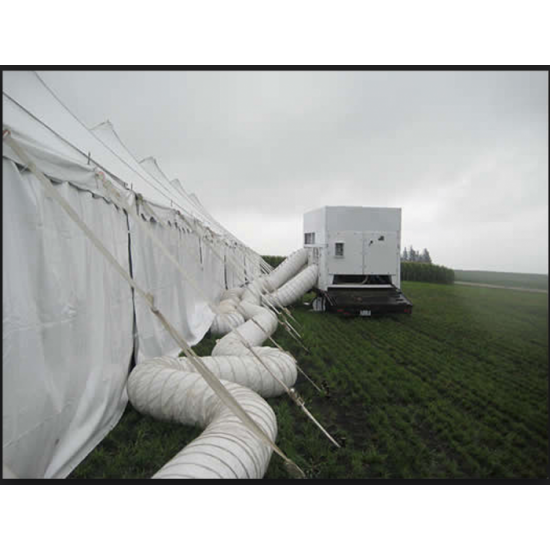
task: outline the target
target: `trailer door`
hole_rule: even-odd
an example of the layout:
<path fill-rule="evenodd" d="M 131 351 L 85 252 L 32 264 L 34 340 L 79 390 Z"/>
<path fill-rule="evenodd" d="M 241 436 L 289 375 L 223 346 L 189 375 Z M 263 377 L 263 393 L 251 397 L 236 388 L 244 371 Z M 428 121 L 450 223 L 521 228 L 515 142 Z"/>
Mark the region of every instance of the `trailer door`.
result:
<path fill-rule="evenodd" d="M 373 274 L 380 275 L 397 275 L 398 271 L 398 264 L 400 260 L 400 253 L 398 243 L 397 232 L 392 232 L 386 231 L 380 232 L 363 232 L 363 273 L 367 275 Z"/>
<path fill-rule="evenodd" d="M 328 235 L 327 260 L 329 274 L 344 274 L 348 275 L 353 274 L 359 275 L 364 274 L 363 269 L 363 239 L 362 232 L 356 231 L 340 231 Z"/>

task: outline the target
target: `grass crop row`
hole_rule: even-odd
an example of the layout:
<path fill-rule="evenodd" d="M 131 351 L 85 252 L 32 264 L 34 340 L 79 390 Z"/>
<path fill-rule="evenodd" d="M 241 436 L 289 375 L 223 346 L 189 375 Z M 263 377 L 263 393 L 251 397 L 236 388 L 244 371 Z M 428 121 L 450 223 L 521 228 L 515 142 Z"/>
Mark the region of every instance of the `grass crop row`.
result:
<path fill-rule="evenodd" d="M 309 354 L 280 327 L 274 337 L 283 347 L 293 353 L 302 368 L 319 384 L 324 380 L 330 388 L 330 398 L 321 395 L 300 375 L 295 389 L 306 399 L 306 405 L 331 434 L 346 444 L 337 450 L 286 396 L 268 399 L 278 418 L 278 445 L 312 478 L 545 478 L 548 458 L 547 399 L 548 378 L 547 304 L 545 295 L 405 281 L 404 292 L 414 303 L 413 315 L 348 319 L 324 313 L 315 313 L 300 304 L 292 309 Z M 195 428 L 160 422 L 142 416 L 129 407 L 119 425 L 74 473 L 73 477 L 148 477 L 201 432 Z M 282 479 L 290 476 L 277 456 L 272 458 L 266 478 Z M 216 339 L 207 336 L 195 349 L 201 355 L 209 355 Z"/>

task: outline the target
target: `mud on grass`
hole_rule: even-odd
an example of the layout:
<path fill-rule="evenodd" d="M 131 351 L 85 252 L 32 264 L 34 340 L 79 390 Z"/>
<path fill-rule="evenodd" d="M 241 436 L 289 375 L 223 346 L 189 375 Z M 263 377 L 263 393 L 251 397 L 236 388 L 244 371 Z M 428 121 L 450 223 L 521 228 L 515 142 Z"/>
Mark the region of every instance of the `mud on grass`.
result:
<path fill-rule="evenodd" d="M 302 304 L 292 309 L 309 354 L 280 328 L 274 337 L 282 347 L 294 353 L 300 365 L 318 385 L 324 380 L 330 388 L 330 398 L 321 395 L 300 375 L 295 389 L 305 398 L 307 407 L 333 436 L 346 443 L 338 450 L 285 395 L 268 400 L 278 417 L 278 446 L 312 478 L 376 478 L 546 478 L 548 461 L 547 402 L 548 375 L 547 296 L 501 290 L 408 282 L 402 288 L 414 305 L 413 315 L 350 319 L 311 311 Z M 148 478 L 202 430 L 165 423 L 141 416 L 129 406 L 119 424 L 70 477 L 91 478 Z M 279 457 L 273 455 L 265 478 L 284 479 L 290 477 Z M 216 341 L 208 336 L 194 349 L 201 355 L 208 355 Z"/>

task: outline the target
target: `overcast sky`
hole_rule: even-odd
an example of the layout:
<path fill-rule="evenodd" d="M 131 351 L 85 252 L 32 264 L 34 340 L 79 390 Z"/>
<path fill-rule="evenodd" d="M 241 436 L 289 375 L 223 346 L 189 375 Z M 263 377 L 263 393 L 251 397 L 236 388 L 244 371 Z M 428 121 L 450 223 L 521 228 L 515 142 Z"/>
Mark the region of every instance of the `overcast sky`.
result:
<path fill-rule="evenodd" d="M 195 192 L 207 209 L 228 229 L 261 254 L 287 254 L 301 246 L 303 213 L 324 204 L 402 207 L 402 246 L 413 245 L 416 249 L 429 248 L 433 261 L 453 268 L 542 273 L 548 273 L 548 76 L 544 73 L 514 72 L 40 72 L 41 76 L 89 128 L 108 118 L 138 160 L 153 155 L 169 179 L 179 177 L 187 191 Z"/>

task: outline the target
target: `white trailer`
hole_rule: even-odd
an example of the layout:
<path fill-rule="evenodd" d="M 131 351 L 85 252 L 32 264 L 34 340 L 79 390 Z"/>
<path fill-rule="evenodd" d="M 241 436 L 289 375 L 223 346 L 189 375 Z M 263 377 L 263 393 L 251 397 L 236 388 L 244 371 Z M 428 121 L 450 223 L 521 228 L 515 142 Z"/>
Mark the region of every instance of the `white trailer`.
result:
<path fill-rule="evenodd" d="M 315 309 L 326 309 L 338 312 L 368 316 L 373 313 L 394 312 L 411 313 L 412 305 L 401 292 L 400 259 L 401 237 L 401 208 L 326 206 L 304 214 L 304 245 L 309 251 L 309 263 L 319 265 L 319 277 L 316 289 L 318 297 L 314 304 Z"/>

